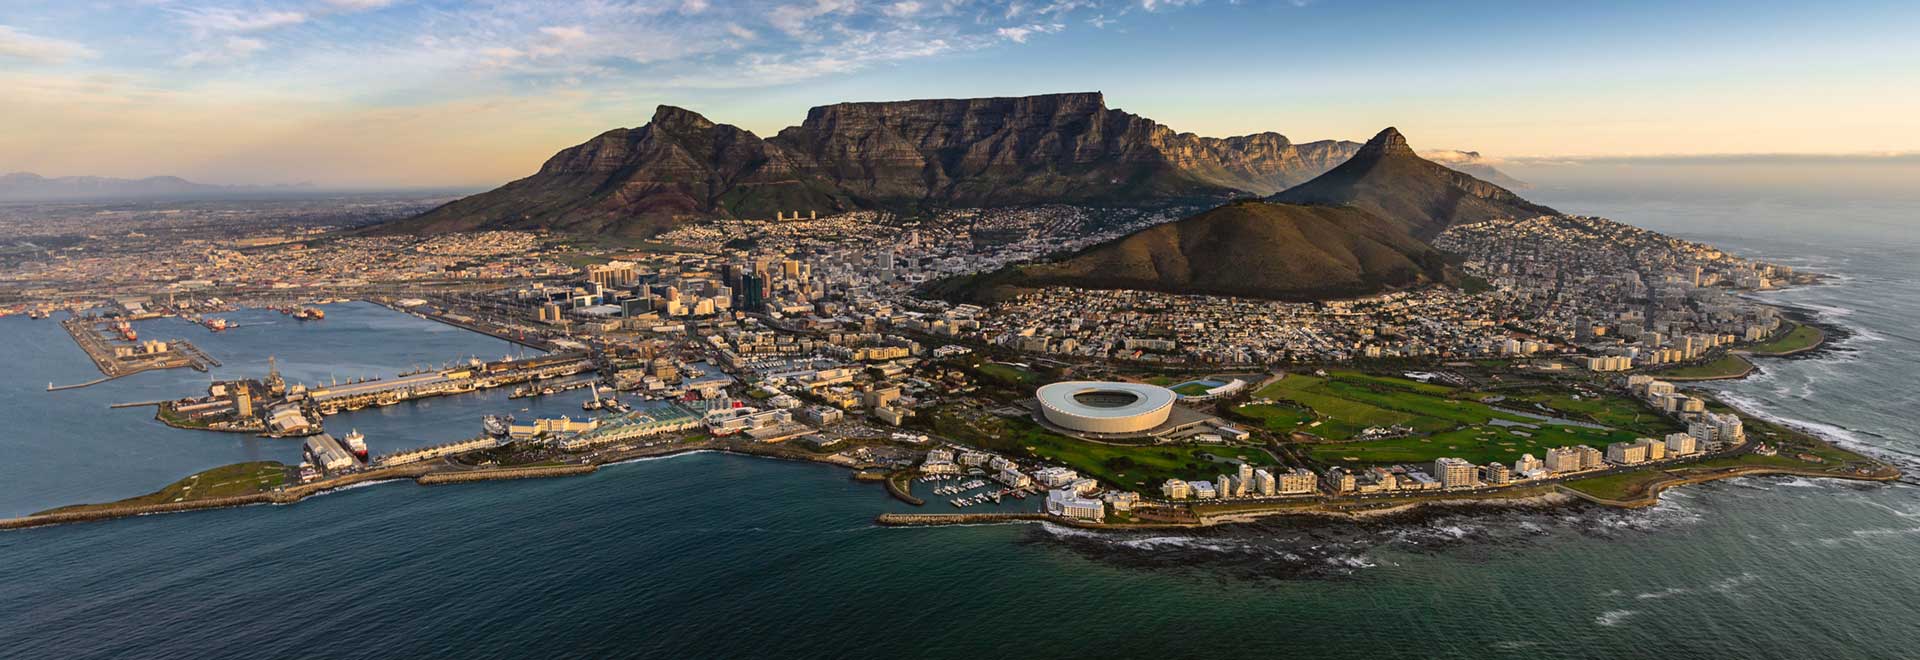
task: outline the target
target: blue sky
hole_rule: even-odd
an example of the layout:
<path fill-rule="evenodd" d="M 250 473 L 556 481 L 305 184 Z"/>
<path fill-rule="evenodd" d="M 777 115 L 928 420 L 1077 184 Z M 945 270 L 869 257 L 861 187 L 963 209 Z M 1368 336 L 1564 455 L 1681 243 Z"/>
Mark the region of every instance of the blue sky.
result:
<path fill-rule="evenodd" d="M 432 0 L 134 1 L 0 2 L 0 87 L 13 99 L 0 105 L 0 170 L 128 176 L 168 173 L 221 182 L 309 181 L 342 185 L 481 185 L 523 176 L 553 151 L 611 127 L 642 125 L 657 103 L 677 104 L 766 135 L 799 121 L 809 106 L 837 101 L 1104 91 L 1109 103 L 1183 130 L 1221 136 L 1274 129 L 1298 140 L 1366 137 L 1385 125 L 1399 126 L 1419 148 L 1475 149 L 1499 159 L 1532 159 L 1720 154 L 1920 152 L 1920 3 L 1413 2 L 1213 0 L 726 0 L 449 2 Z"/>

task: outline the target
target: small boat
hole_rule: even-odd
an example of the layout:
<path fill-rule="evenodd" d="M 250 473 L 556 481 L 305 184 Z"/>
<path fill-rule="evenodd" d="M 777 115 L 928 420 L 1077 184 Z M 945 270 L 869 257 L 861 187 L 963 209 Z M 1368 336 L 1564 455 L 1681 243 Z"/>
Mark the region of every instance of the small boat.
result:
<path fill-rule="evenodd" d="M 495 415 L 487 415 L 483 417 L 483 427 L 488 434 L 496 437 L 507 435 L 508 431 L 508 425 L 507 420 Z"/>

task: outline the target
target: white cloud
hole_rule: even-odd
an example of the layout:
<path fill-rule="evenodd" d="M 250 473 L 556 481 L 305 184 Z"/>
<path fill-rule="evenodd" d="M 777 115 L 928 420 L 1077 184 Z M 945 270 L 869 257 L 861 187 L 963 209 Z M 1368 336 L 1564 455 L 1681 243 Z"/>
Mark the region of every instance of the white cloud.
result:
<path fill-rule="evenodd" d="M 94 51 L 79 43 L 57 39 L 34 36 L 5 25 L 0 25 L 0 59 L 20 59 L 49 64 L 60 64 L 77 59 L 91 58 L 97 55 Z"/>
<path fill-rule="evenodd" d="M 922 3 L 912 0 L 902 0 L 885 6 L 882 10 L 882 13 L 890 17 L 901 18 L 909 17 L 920 13 L 923 8 Z"/>
<path fill-rule="evenodd" d="M 188 67 L 206 64 L 221 64 L 241 61 L 266 48 L 265 42 L 259 39 L 247 37 L 230 36 L 218 41 L 215 45 L 190 52 L 175 60 L 176 64 Z"/>
<path fill-rule="evenodd" d="M 308 14 L 295 11 L 258 11 L 246 12 L 230 9 L 214 8 L 210 9 L 186 9 L 176 10 L 181 17 L 180 21 L 201 35 L 226 32 L 253 32 L 299 24 L 308 21 Z"/>
<path fill-rule="evenodd" d="M 831 14 L 851 12 L 856 6 L 853 0 L 816 0 L 810 4 L 785 5 L 774 9 L 768 16 L 768 21 L 776 28 L 793 36 L 802 38 L 812 36 L 810 24 L 814 19 Z"/>
<path fill-rule="evenodd" d="M 724 27 L 728 33 L 737 38 L 744 40 L 752 40 L 756 39 L 758 35 L 753 31 L 743 27 L 736 23 L 729 23 Z"/>
<path fill-rule="evenodd" d="M 393 0 L 326 0 L 326 4 L 348 11 L 363 11 L 384 8 L 393 4 Z"/>
<path fill-rule="evenodd" d="M 1157 11 L 1161 9 L 1176 8 L 1199 4 L 1202 0 L 1140 0 L 1140 5 L 1142 9 L 1150 12 Z"/>
<path fill-rule="evenodd" d="M 998 28 L 995 33 L 1004 39 L 1017 43 L 1024 43 L 1032 36 L 1038 34 L 1049 34 L 1059 32 L 1065 28 L 1060 24 L 1034 24 L 1030 25 Z"/>
<path fill-rule="evenodd" d="M 681 12 L 685 14 L 699 14 L 705 12 L 710 6 L 709 0 L 684 0 L 681 5 Z"/>
<path fill-rule="evenodd" d="M 541 33 L 558 41 L 564 43 L 578 42 L 587 39 L 588 34 L 583 27 L 576 25 L 570 26 L 549 26 L 540 28 Z"/>

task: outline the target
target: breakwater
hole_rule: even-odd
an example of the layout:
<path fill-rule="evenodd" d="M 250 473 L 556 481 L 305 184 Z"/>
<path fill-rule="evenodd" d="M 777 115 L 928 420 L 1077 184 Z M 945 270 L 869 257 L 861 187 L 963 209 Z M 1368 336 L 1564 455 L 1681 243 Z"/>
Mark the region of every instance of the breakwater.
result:
<path fill-rule="evenodd" d="M 487 469 L 482 470 L 435 472 L 421 476 L 416 481 L 423 485 L 432 485 L 486 481 L 557 477 L 587 474 L 597 471 L 598 466 L 590 464 L 513 468 Z"/>

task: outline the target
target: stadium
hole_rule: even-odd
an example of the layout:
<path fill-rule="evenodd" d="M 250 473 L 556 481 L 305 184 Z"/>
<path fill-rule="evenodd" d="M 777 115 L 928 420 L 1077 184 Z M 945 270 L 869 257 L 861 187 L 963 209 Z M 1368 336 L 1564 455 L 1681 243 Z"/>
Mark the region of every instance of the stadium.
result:
<path fill-rule="evenodd" d="M 1039 408 L 1046 421 L 1068 430 L 1107 435 L 1143 433 L 1154 430 L 1168 422 L 1177 394 L 1166 388 L 1142 383 L 1070 381 L 1041 386 L 1036 392 Z"/>

